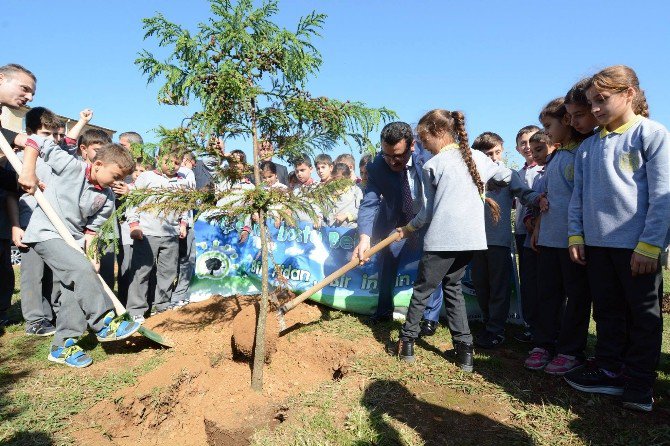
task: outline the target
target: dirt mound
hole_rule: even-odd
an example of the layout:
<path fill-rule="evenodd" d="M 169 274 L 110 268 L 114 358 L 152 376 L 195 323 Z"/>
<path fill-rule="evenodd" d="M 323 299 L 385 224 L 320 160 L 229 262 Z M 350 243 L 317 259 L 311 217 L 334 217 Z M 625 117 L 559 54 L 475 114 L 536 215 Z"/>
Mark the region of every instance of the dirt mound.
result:
<path fill-rule="evenodd" d="M 260 306 L 257 302 L 252 305 L 249 305 L 237 314 L 233 321 L 232 328 L 233 332 L 232 339 L 232 344 L 235 355 L 241 359 L 251 359 L 255 348 L 256 328 Z M 265 362 L 269 363 L 273 354 L 277 351 L 277 343 L 279 335 L 279 326 L 275 311 L 269 309 L 266 321 L 265 342 Z"/>
<path fill-rule="evenodd" d="M 319 321 L 322 312 L 313 304 L 301 305 L 285 316 L 290 335 L 279 337 L 272 363 L 265 368 L 263 393 L 256 393 L 250 389 L 251 370 L 249 363 L 234 361 L 231 344 L 232 320 L 237 313 L 252 305 L 257 297 L 215 298 L 192 304 L 180 310 L 167 312 L 149 319 L 146 325 L 174 339 L 176 346 L 161 353 L 166 361 L 156 369 L 141 377 L 134 386 L 120 390 L 111 398 L 76 416 L 71 434 L 82 444 L 123 445 L 159 445 L 168 442 L 172 445 L 246 445 L 251 434 L 258 428 L 279 423 L 291 415 L 286 399 L 302 391 L 312 389 L 324 381 L 339 379 L 345 375 L 354 355 L 374 348 L 374 340 L 353 342 L 333 337 L 319 330 L 292 332 L 291 327 L 309 325 Z M 123 362 L 125 354 L 106 360 L 101 367 L 113 367 L 112 361 Z"/>

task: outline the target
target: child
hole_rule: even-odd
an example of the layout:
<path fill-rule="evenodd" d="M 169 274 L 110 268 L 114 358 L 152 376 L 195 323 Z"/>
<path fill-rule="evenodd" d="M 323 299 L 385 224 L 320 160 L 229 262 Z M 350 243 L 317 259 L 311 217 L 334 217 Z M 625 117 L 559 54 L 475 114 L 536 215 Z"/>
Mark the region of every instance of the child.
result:
<path fill-rule="evenodd" d="M 370 154 L 364 154 L 359 163 L 359 168 L 361 180 L 358 184 L 362 191 L 364 190 L 367 183 L 368 176 L 367 175 L 367 164 L 373 161 L 373 156 Z"/>
<path fill-rule="evenodd" d="M 21 308 L 23 317 L 26 322 L 25 331 L 27 335 L 46 336 L 52 335 L 56 330 L 53 321 L 57 309 L 60 292 L 60 284 L 53 274 L 51 270 L 34 250 L 23 243 L 23 237 L 32 215 L 37 206 L 37 201 L 32 195 L 25 193 L 18 199 L 18 203 L 12 204 L 17 214 L 11 213 L 13 238 L 15 245 L 21 249 L 21 273 L 20 277 L 21 287 Z M 54 137 L 58 131 L 61 123 L 56 115 L 49 109 L 42 107 L 34 107 L 26 113 L 25 119 L 26 131 L 29 136 L 36 135 L 47 138 Z M 76 141 L 80 132 L 92 118 L 93 112 L 87 109 L 80 112 L 80 119 L 60 142 L 59 146 L 72 156 L 76 156 Z M 51 168 L 39 157 L 36 161 L 36 171 L 41 182 L 46 185 L 50 184 L 52 173 Z M 25 152 L 21 152 L 18 158 L 23 158 Z"/>
<path fill-rule="evenodd" d="M 277 170 L 277 166 L 274 162 L 270 161 L 263 161 L 260 166 L 261 175 L 263 182 L 267 187 L 272 188 L 287 189 L 287 186 L 283 184 L 278 181 Z"/>
<path fill-rule="evenodd" d="M 136 208 L 129 208 L 126 216 L 130 227 L 130 237 L 134 240 L 131 264 L 132 278 L 129 286 L 127 311 L 135 321 L 143 322 L 145 314 L 149 308 L 150 299 L 154 301 L 154 314 L 163 312 L 170 307 L 173 284 L 177 276 L 179 252 L 179 238 L 186 237 L 187 214 L 167 213 L 157 213 L 150 211 L 140 211 Z M 182 161 L 181 154 L 170 150 L 166 145 L 163 149 L 168 153 L 159 155 L 158 169 L 140 174 L 135 182 L 135 189 L 166 189 L 179 187 L 179 179 L 178 170 Z M 149 284 L 155 274 L 156 281 L 155 296 L 149 296 Z"/>
<path fill-rule="evenodd" d="M 482 311 L 485 328 L 475 339 L 475 344 L 480 347 L 489 349 L 499 347 L 505 340 L 505 324 L 508 317 L 510 302 L 510 281 L 513 271 L 511 247 L 512 242 L 511 225 L 511 211 L 513 200 L 517 199 L 524 205 L 546 208 L 546 199 L 526 186 L 517 172 L 513 172 L 509 186 L 498 188 L 493 187 L 487 190 L 486 196 L 492 198 L 500 206 L 500 218 L 496 223 L 493 219 L 490 209 L 486 207 L 485 222 L 487 245 L 487 251 L 475 251 L 472 262 L 472 278 L 479 304 Z M 503 139 L 495 133 L 485 132 L 476 138 L 472 146 L 473 150 L 484 152 L 493 162 L 500 164 L 502 160 L 503 148 Z"/>
<path fill-rule="evenodd" d="M 577 155 L 575 166 L 575 185 L 569 212 L 570 254 L 574 262 L 587 267 L 593 300 L 597 334 L 594 367 L 567 375 L 565 381 L 580 391 L 622 396 L 623 407 L 651 412 L 653 403 L 653 387 L 661 349 L 662 321 L 659 304 L 662 279 L 658 254 L 668 243 L 670 204 L 670 136 L 663 125 L 648 119 L 648 107 L 635 72 L 627 66 L 618 65 L 606 68 L 595 75 L 587 85 L 586 92 L 592 111 L 602 128 L 598 133 L 584 142 Z"/>
<path fill-rule="evenodd" d="M 355 169 L 355 158 L 350 154 L 347 153 L 339 155 L 334 162 L 335 164 L 339 163 L 343 163 L 347 165 L 351 171 L 350 176 L 351 180 L 355 182 L 356 184 L 360 183 L 361 179 L 356 176 Z"/>
<path fill-rule="evenodd" d="M 329 215 L 327 215 L 325 221 L 327 225 L 344 227 L 355 228 L 358 215 L 358 211 L 362 197 L 362 192 L 357 186 L 353 185 L 348 187 L 339 194 Z M 334 164 L 332 180 L 347 178 L 346 179 L 350 178 L 350 171 L 348 166 L 343 163 Z"/>
<path fill-rule="evenodd" d="M 315 163 L 316 167 L 317 175 L 322 183 L 329 181 L 333 172 L 334 165 L 332 159 L 330 155 L 324 154 L 319 154 L 315 159 Z"/>
<path fill-rule="evenodd" d="M 523 316 L 530 333 L 520 333 L 520 341 L 532 342 L 532 334 L 535 321 L 535 315 L 537 310 L 538 290 L 537 255 L 536 248 L 531 245 L 531 240 L 536 219 L 540 214 L 539 208 L 529 207 L 524 207 L 525 215 L 521 217 L 521 223 L 526 229 L 526 237 L 522 245 L 523 255 L 519 257 L 520 269 L 523 273 L 524 283 L 521 289 Z M 544 177 L 546 166 L 555 148 L 547 134 L 541 130 L 532 134 L 528 141 L 533 164 L 540 168 L 534 178 L 531 186 L 535 192 L 542 193 Z"/>
<path fill-rule="evenodd" d="M 194 222 L 194 211 L 189 211 L 187 221 L 186 236 L 179 239 L 179 252 L 177 282 L 172 294 L 170 307 L 175 308 L 180 308 L 190 303 L 190 299 L 188 290 L 195 266 L 195 250 L 193 247 L 195 236 L 193 228 Z M 195 176 L 192 170 L 184 165 L 186 160 L 193 160 L 193 166 L 195 163 L 195 158 L 191 152 L 187 151 L 182 158 L 182 162 L 178 172 L 178 185 L 183 188 L 192 189 L 196 188 Z"/>
<path fill-rule="evenodd" d="M 51 269 L 62 285 L 60 308 L 56 322 L 56 330 L 48 356 L 48 360 L 73 367 L 86 367 L 94 361 L 77 344 L 77 338 L 83 334 L 87 325 L 92 328 L 100 342 L 114 341 L 127 338 L 140 328 L 139 323 L 124 321 L 121 315 L 115 316 L 113 303 L 103 289 L 91 262 L 61 239 L 55 228 L 40 207 L 34 212 L 23 238 L 24 243 L 30 245 Z M 108 144 L 100 148 L 89 164 L 79 161 L 57 146 L 52 140 L 33 135 L 26 144 L 23 170 L 19 178 L 20 185 L 30 193 L 34 193 L 38 180 L 36 176 L 36 160 L 39 154 L 52 169 L 52 180 L 45 191 L 45 196 L 74 238 L 87 248 L 98 229 L 111 214 L 114 206 L 114 196 L 109 185 L 131 173 L 134 163 L 125 148 L 115 144 Z"/>
<path fill-rule="evenodd" d="M 98 129 L 87 129 L 80 137 L 77 142 L 79 154 L 83 160 L 90 163 L 90 162 L 95 156 L 97 149 L 104 145 L 112 142 L 111 138 L 105 131 Z"/>
<path fill-rule="evenodd" d="M 551 204 L 548 210 L 537 218 L 531 244 L 538 247 L 538 298 L 533 329 L 533 342 L 534 346 L 524 364 L 527 369 L 542 370 L 551 375 L 563 375 L 583 365 L 585 360 L 585 352 L 590 314 L 590 296 L 585 268 L 570 261 L 567 243 L 567 211 L 573 187 L 575 153 L 584 136 L 570 126 L 564 98 L 558 98 L 546 105 L 540 114 L 539 118 L 553 144 L 559 144 L 547 166 L 541 189 Z"/>
<path fill-rule="evenodd" d="M 484 201 L 488 202 L 494 214 L 500 209 L 490 198 L 484 198 L 484 184 L 490 180 L 501 186 L 508 184 L 511 177 L 511 170 L 493 162 L 481 152 L 472 152 L 468 145 L 464 115 L 459 111 L 433 110 L 422 117 L 416 128 L 423 147 L 435 155 L 423 165 L 424 207 L 407 226 L 398 229 L 403 237 L 430 222 L 424 241 L 424 249 L 407 314 L 407 318 L 401 330 L 397 353 L 403 361 L 414 361 L 414 342 L 419 333 L 421 319 L 427 301 L 438 285 L 442 284 L 447 312 L 448 326 L 452 335 L 454 350 L 451 352 L 460 368 L 469 372 L 473 370 L 473 348 L 461 286 L 461 280 L 472 257 L 472 251 L 486 249 L 486 237 L 484 219 Z"/>
<path fill-rule="evenodd" d="M 537 284 L 528 282 L 527 272 L 524 267 L 525 263 L 524 258 L 527 252 L 524 248 L 524 244 L 527 237 L 527 231 L 523 221 L 524 216 L 526 212 L 525 206 L 517 199 L 515 199 L 515 222 L 514 227 L 516 252 L 518 256 L 519 268 L 519 279 L 522 310 L 524 321 L 527 328 L 523 331 L 514 335 L 516 340 L 527 343 L 532 341 L 532 336 L 528 327 L 530 326 L 532 317 L 529 310 L 526 305 L 527 299 L 523 297 L 526 293 L 525 288 L 530 287 L 535 287 Z M 534 161 L 530 148 L 529 140 L 533 134 L 540 130 L 536 125 L 529 125 L 520 129 L 516 136 L 516 150 L 525 159 L 524 166 L 517 171 L 521 179 L 527 187 L 532 187 L 533 181 L 541 169 Z M 535 258 L 535 252 L 529 249 L 531 256 Z M 535 260 L 530 261 L 535 264 Z"/>
<path fill-rule="evenodd" d="M 294 160 L 294 170 L 297 183 L 296 188 L 298 189 L 304 187 L 312 186 L 315 183 L 311 176 L 313 166 L 309 157 L 304 155 Z"/>

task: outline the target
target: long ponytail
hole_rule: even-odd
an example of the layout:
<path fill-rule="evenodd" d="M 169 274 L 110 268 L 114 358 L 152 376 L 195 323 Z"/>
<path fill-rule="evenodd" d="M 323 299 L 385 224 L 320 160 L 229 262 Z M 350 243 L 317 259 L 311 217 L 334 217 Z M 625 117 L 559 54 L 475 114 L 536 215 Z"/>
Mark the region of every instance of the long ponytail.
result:
<path fill-rule="evenodd" d="M 465 126 L 465 118 L 462 112 L 458 111 L 454 111 L 450 113 L 454 123 L 453 131 L 459 144 L 459 150 L 473 181 L 477 188 L 480 195 L 489 206 L 492 218 L 496 224 L 500 218 L 500 207 L 496 201 L 489 197 L 485 197 L 485 186 L 480 176 L 475 162 L 472 156 L 468 141 L 468 137 Z"/>

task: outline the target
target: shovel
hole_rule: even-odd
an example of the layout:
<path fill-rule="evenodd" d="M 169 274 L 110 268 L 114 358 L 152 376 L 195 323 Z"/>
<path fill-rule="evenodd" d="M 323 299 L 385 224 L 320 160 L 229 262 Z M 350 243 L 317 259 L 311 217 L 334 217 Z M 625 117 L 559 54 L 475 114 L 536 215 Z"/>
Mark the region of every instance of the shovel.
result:
<path fill-rule="evenodd" d="M 65 242 L 70 246 L 84 255 L 84 251 L 75 240 L 63 223 L 43 194 L 38 187 L 34 195 L 38 203 Z M 0 148 L 16 172 L 21 172 L 23 167 L 20 160 L 11 147 L 4 136 L 0 132 Z M 174 345 L 172 341 L 145 327 L 141 326 L 138 332 L 149 339 L 161 345 L 168 347 L 173 347 Z M 127 316 L 126 310 L 99 274 L 97 274 L 103 288 L 113 303 L 115 310 L 117 314 Z"/>
<path fill-rule="evenodd" d="M 309 298 L 314 294 L 327 286 L 332 282 L 359 265 L 360 261 L 357 257 L 353 257 L 350 261 L 304 292 L 295 298 L 281 306 L 276 312 L 278 320 L 280 332 L 286 330 L 286 324 L 284 319 L 284 315 L 295 307 Z M 366 258 L 370 257 L 396 241 L 400 240 L 400 233 L 395 232 L 381 241 L 364 253 Z"/>

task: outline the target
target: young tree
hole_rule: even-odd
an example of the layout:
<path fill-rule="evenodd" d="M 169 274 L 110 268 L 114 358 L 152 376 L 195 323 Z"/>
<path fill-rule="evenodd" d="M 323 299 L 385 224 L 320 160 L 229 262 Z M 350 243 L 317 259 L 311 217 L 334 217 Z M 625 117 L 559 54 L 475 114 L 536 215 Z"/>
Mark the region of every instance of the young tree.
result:
<path fill-rule="evenodd" d="M 184 106 L 194 102 L 201 108 L 176 129 L 159 129 L 163 147 L 170 143 L 194 149 L 215 159 L 218 167 L 227 156 L 216 139 L 241 138 L 250 139 L 253 145 L 253 172 L 256 188 L 248 190 L 222 189 L 191 191 L 174 191 L 163 194 L 159 200 L 162 211 L 197 207 L 211 218 L 234 219 L 256 214 L 260 224 L 262 267 L 262 286 L 252 376 L 252 389 L 262 390 L 265 337 L 264 332 L 268 306 L 268 242 L 265 222 L 268 210 L 279 213 L 287 223 L 294 223 L 299 212 L 316 219 L 316 209 L 331 204 L 333 195 L 346 185 L 340 181 L 309 189 L 298 197 L 291 193 L 261 187 L 259 148 L 262 139 L 275 142 L 278 157 L 289 160 L 302 154 L 313 155 L 315 151 L 328 151 L 341 142 L 362 151 L 375 151 L 368 134 L 396 114 L 384 108 L 370 108 L 359 102 L 338 100 L 326 97 L 312 97 L 306 87 L 308 79 L 318 73 L 323 59 L 312 42 L 323 26 L 325 15 L 313 12 L 299 19 L 295 31 L 282 28 L 272 21 L 278 10 L 278 1 L 265 0 L 256 8 L 250 0 L 210 0 L 212 16 L 204 23 L 199 24 L 195 33 L 169 21 L 161 14 L 143 20 L 146 39 L 153 38 L 171 53 L 162 61 L 149 51 L 143 49 L 135 62 L 151 82 L 162 81 L 157 100 L 163 104 Z M 232 181 L 241 173 L 219 168 L 216 173 L 220 181 Z M 133 198 L 137 201 L 146 199 L 146 194 L 139 193 Z"/>

